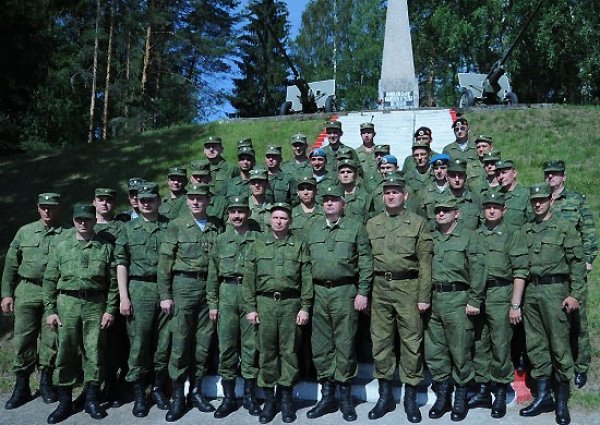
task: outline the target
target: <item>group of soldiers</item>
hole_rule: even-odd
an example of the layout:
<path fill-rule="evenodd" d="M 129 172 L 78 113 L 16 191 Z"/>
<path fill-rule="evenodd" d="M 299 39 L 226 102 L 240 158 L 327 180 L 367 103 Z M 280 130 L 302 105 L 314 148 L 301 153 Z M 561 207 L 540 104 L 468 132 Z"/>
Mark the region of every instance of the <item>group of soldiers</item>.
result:
<path fill-rule="evenodd" d="M 204 141 L 205 159 L 191 163 L 191 177 L 183 166 L 170 168 L 167 177 L 169 194 L 161 199 L 157 183 L 134 177 L 128 182 L 130 210 L 116 215 L 116 190 L 98 187 L 91 202 L 73 206 L 72 228 L 60 225 L 60 194 L 40 193 L 37 204 L 40 219 L 19 229 L 7 252 L 2 281 L 2 312 L 14 314 L 15 388 L 5 407 L 12 410 L 32 400 L 29 378 L 37 366 L 41 370 L 40 393 L 45 403 L 60 402 L 47 423 L 59 423 L 74 412 L 72 389 L 83 370 L 85 410 L 95 420 L 107 416 L 102 402 L 120 406 L 124 382 L 132 385 L 134 417 L 145 417 L 151 405 L 146 393 L 149 384 L 152 401 L 166 412 L 166 422 L 178 421 L 191 405 L 220 419 L 237 410 L 235 378 L 244 379 L 243 406 L 263 424 L 272 421 L 279 409 L 284 423 L 297 419 L 291 390 L 299 379 L 302 357 L 311 357 L 323 396 L 306 414 L 313 419 L 340 410 L 345 421 L 357 420 L 350 387 L 358 369 L 357 348 L 370 340 L 380 398 L 367 417 L 376 420 L 395 409 L 392 383 L 397 369 L 403 387 L 406 418 L 414 424 L 423 419 L 416 401 L 417 387 L 423 384 L 425 365 L 431 374 L 436 398 L 428 417 L 439 418 L 449 411 L 454 422 L 464 420 L 470 408 L 489 408 L 494 419 L 505 416 L 507 391 L 514 377 L 512 348 L 528 358 L 536 385 L 534 401 L 519 413 L 528 417 L 555 410 L 557 424 L 571 423 L 567 403 L 571 380 L 579 388 L 586 384 L 591 352 L 587 322 L 587 277 L 598 251 L 594 221 L 583 196 L 565 189 L 566 169 L 564 161 L 546 161 L 539 177 L 546 180 L 527 189 L 518 183 L 514 160 L 504 159 L 489 136 L 469 140 L 469 121 L 461 117 L 452 124 L 457 139 L 439 154 L 431 150 L 432 132 L 425 126 L 416 130 L 411 153 L 401 168 L 387 145 L 376 145 L 374 123 L 360 124 L 362 146 L 355 150 L 341 143 L 342 125 L 338 120 L 326 123 L 328 146 L 310 150 L 304 134 L 291 137 L 293 159 L 283 163 L 281 146 L 268 145 L 263 166 L 258 165 L 251 139 L 239 140 L 237 167 L 223 160 L 223 141 L 214 135 Z M 202 390 L 216 335 L 218 342 L 218 369 L 225 397 L 216 410 Z M 172 398 L 166 396 L 167 380 L 172 381 Z M 468 386 L 475 383 L 478 390 L 468 398 Z M 257 387 L 263 389 L 264 405 L 257 398 Z M 360 323 L 371 321 L 366 333 L 360 330 Z M 183 385 L 189 380 L 191 389 L 186 399 Z"/>

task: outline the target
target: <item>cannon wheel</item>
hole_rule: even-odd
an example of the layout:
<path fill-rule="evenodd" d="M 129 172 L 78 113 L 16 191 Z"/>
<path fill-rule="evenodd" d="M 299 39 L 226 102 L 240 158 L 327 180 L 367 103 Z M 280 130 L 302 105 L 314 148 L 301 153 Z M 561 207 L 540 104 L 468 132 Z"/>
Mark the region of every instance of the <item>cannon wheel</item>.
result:
<path fill-rule="evenodd" d="M 515 92 L 507 92 L 505 96 L 505 104 L 510 105 L 517 105 L 518 103 L 518 98 Z"/>
<path fill-rule="evenodd" d="M 290 113 L 292 106 L 292 102 L 290 101 L 284 101 L 281 105 L 279 111 L 279 115 L 287 115 Z"/>
<path fill-rule="evenodd" d="M 337 111 L 336 110 L 336 106 L 335 99 L 334 95 L 331 95 L 327 97 L 325 103 L 325 112 L 329 113 Z"/>
<path fill-rule="evenodd" d="M 469 89 L 463 87 L 460 92 L 460 93 L 458 100 L 457 105 L 459 108 L 465 108 L 470 107 L 474 105 L 474 97 L 470 90 L 467 90 Z"/>

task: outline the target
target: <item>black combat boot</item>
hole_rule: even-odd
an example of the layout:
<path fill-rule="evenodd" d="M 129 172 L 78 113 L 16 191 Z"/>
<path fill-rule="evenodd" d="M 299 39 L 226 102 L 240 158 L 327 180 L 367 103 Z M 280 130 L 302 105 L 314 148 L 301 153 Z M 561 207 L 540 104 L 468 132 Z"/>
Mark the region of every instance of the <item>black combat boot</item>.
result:
<path fill-rule="evenodd" d="M 265 396 L 265 402 L 262 411 L 259 416 L 259 422 L 262 424 L 266 424 L 272 421 L 276 415 L 275 396 L 274 392 L 274 388 L 262 388 Z"/>
<path fill-rule="evenodd" d="M 249 414 L 253 416 L 257 416 L 261 414 L 261 409 L 256 397 L 256 379 L 244 379 L 244 386 L 243 407 L 248 410 Z"/>
<path fill-rule="evenodd" d="M 57 408 L 48 416 L 47 420 L 48 424 L 55 424 L 63 421 L 69 417 L 74 413 L 72 397 L 72 389 L 71 385 L 66 387 L 58 387 L 58 398 L 59 404 Z"/>
<path fill-rule="evenodd" d="M 416 387 L 412 385 L 406 384 L 404 394 L 404 406 L 406 415 L 409 422 L 414 423 L 420 423 L 422 419 L 421 413 L 418 407 L 416 400 L 417 392 Z"/>
<path fill-rule="evenodd" d="M 16 381 L 14 389 L 10 399 L 6 402 L 5 407 L 6 410 L 11 410 L 19 407 L 28 402 L 32 399 L 32 396 L 29 383 L 29 374 L 22 372 L 17 372 L 16 375 Z"/>
<path fill-rule="evenodd" d="M 561 381 L 556 384 L 555 396 L 556 400 L 555 415 L 556 423 L 560 425 L 569 425 L 571 421 L 570 415 L 568 407 L 569 389 L 569 381 Z"/>
<path fill-rule="evenodd" d="M 335 382 L 326 380 L 322 382 L 321 393 L 322 396 L 320 401 L 310 410 L 306 414 L 307 418 L 312 419 L 317 418 L 323 416 L 327 414 L 336 412 L 338 408 L 335 398 L 335 388 L 336 390 Z"/>
<path fill-rule="evenodd" d="M 155 377 L 153 385 L 151 391 L 152 398 L 158 409 L 163 410 L 170 410 L 170 403 L 163 390 L 166 379 L 165 373 L 157 373 Z"/>
<path fill-rule="evenodd" d="M 91 418 L 96 419 L 101 419 L 107 416 L 106 411 L 101 406 L 99 402 L 99 386 L 96 384 L 89 383 L 86 389 L 85 408 L 85 412 L 89 414 Z"/>
<path fill-rule="evenodd" d="M 149 409 L 149 404 L 146 397 L 146 386 L 142 378 L 140 380 L 133 382 L 133 388 L 134 402 L 132 410 L 132 414 L 136 417 L 143 417 L 147 416 Z"/>
<path fill-rule="evenodd" d="M 214 418 L 223 418 L 227 416 L 237 410 L 237 406 L 235 390 L 235 379 L 230 380 L 222 380 L 222 384 L 224 395 L 224 397 L 221 403 L 214 413 Z"/>
<path fill-rule="evenodd" d="M 190 393 L 190 398 L 191 404 L 195 407 L 200 411 L 206 413 L 214 412 L 215 410 L 214 406 L 211 404 L 203 394 L 202 389 L 202 378 L 197 378 L 196 382 L 194 387 Z"/>
<path fill-rule="evenodd" d="M 432 407 L 429 411 L 429 417 L 433 419 L 437 419 L 442 417 L 445 413 L 451 410 L 451 398 L 452 386 L 449 379 L 439 382 L 434 382 L 432 386 L 434 391 L 436 395 L 436 400 Z"/>
<path fill-rule="evenodd" d="M 350 422 L 355 421 L 357 418 L 355 407 L 352 399 L 351 388 L 351 383 L 347 382 L 345 383 L 338 383 L 340 390 L 340 410 L 342 414 L 345 421 Z"/>
<path fill-rule="evenodd" d="M 496 383 L 494 391 L 494 400 L 491 409 L 491 418 L 501 418 L 505 416 L 506 412 L 506 401 L 508 386 L 509 384 Z"/>
<path fill-rule="evenodd" d="M 550 378 L 539 378 L 537 381 L 537 391 L 534 399 L 530 405 L 520 410 L 519 415 L 527 417 L 537 416 L 543 413 L 554 411 L 554 402 L 550 393 Z"/>
<path fill-rule="evenodd" d="M 574 385 L 579 389 L 583 388 L 586 385 L 588 377 L 587 376 L 587 372 L 575 372 Z"/>
<path fill-rule="evenodd" d="M 291 423 L 296 420 L 297 416 L 293 405 L 292 388 L 293 387 L 281 386 L 281 411 L 282 421 L 285 423 Z"/>
<path fill-rule="evenodd" d="M 378 390 L 379 394 L 379 398 L 376 404 L 372 410 L 368 414 L 368 418 L 373 420 L 378 419 L 382 417 L 387 413 L 395 410 L 395 401 L 393 396 L 393 392 L 392 385 L 391 381 L 384 379 L 379 379 L 378 382 L 379 387 Z"/>
<path fill-rule="evenodd" d="M 464 420 L 466 417 L 468 412 L 467 393 L 467 385 L 456 385 L 455 389 L 454 402 L 451 415 L 451 420 L 456 422 Z"/>
<path fill-rule="evenodd" d="M 492 404 L 492 400 L 490 390 L 490 383 L 481 383 L 479 386 L 479 391 L 475 394 L 469 398 L 468 405 L 468 409 L 475 408 L 491 408 Z"/>
<path fill-rule="evenodd" d="M 52 385 L 52 371 L 45 369 L 41 371 L 40 382 L 40 392 L 42 399 L 44 403 L 49 404 L 56 402 L 58 400 L 58 396 L 56 387 Z"/>
<path fill-rule="evenodd" d="M 186 401 L 184 391 L 185 378 L 179 378 L 173 382 L 173 391 L 172 402 L 170 407 L 164 419 L 168 422 L 174 422 L 181 418 L 186 412 Z"/>

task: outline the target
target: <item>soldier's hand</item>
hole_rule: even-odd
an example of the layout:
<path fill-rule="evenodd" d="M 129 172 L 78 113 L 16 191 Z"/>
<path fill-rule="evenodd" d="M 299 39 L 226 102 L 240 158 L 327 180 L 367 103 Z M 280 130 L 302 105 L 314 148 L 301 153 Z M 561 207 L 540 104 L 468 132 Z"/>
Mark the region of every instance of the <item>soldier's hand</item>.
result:
<path fill-rule="evenodd" d="M 305 311 L 301 310 L 297 313 L 296 324 L 301 326 L 307 324 L 309 320 L 309 313 Z"/>
<path fill-rule="evenodd" d="M 174 308 L 174 304 L 173 300 L 169 299 L 165 300 L 160 301 L 160 307 L 163 313 L 170 315 L 173 313 Z"/>
<path fill-rule="evenodd" d="M 368 305 L 368 297 L 367 297 L 363 295 L 357 294 L 354 301 L 354 307 L 356 311 L 362 311 L 366 309 L 367 309 Z"/>
<path fill-rule="evenodd" d="M 512 325 L 516 325 L 520 323 L 522 320 L 522 309 L 520 308 L 516 309 L 510 308 L 509 311 L 509 321 Z"/>
<path fill-rule="evenodd" d="M 430 305 L 429 303 L 417 303 L 417 306 L 420 313 L 424 313 L 427 312 L 428 309 L 429 311 Z"/>
<path fill-rule="evenodd" d="M 101 320 L 101 329 L 107 329 L 113 325 L 114 321 L 114 317 L 112 314 L 108 313 L 104 313 Z"/>
<path fill-rule="evenodd" d="M 1 308 L 2 312 L 6 314 L 10 314 L 14 312 L 14 299 L 11 297 L 3 297 L 1 303 Z"/>
<path fill-rule="evenodd" d="M 62 324 L 57 314 L 51 314 L 47 316 L 46 322 L 48 326 L 52 329 L 62 326 Z"/>
<path fill-rule="evenodd" d="M 133 314 L 133 311 L 131 302 L 128 297 L 125 299 L 121 299 L 120 304 L 120 314 L 124 316 L 129 316 Z"/>
<path fill-rule="evenodd" d="M 247 314 L 247 319 L 252 325 L 256 325 L 260 323 L 260 319 L 258 313 L 256 312 L 251 312 Z"/>
<path fill-rule="evenodd" d="M 562 309 L 567 313 L 571 313 L 571 312 L 579 309 L 579 304 L 578 300 L 571 296 L 569 296 L 563 300 L 562 305 Z"/>
<path fill-rule="evenodd" d="M 216 309 L 210 309 L 209 312 L 209 318 L 214 321 L 217 320 L 218 316 L 218 310 Z"/>
<path fill-rule="evenodd" d="M 477 315 L 480 313 L 480 309 L 478 308 L 476 308 L 468 304 L 466 306 L 466 314 L 469 315 Z"/>

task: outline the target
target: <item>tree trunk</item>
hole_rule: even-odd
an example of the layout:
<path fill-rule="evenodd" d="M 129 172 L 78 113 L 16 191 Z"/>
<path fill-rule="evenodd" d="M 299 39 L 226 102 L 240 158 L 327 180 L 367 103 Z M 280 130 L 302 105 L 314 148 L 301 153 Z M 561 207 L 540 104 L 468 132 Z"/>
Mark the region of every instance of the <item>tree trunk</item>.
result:
<path fill-rule="evenodd" d="M 149 66 L 151 58 L 152 27 L 151 22 L 151 17 L 154 10 L 154 1 L 151 1 L 148 10 L 148 24 L 146 30 L 146 35 L 144 56 L 141 80 L 141 92 L 144 96 L 146 93 L 148 78 Z"/>
<path fill-rule="evenodd" d="M 109 31 L 107 53 L 106 75 L 105 84 L 104 97 L 103 114 L 103 118 L 102 141 L 107 139 L 108 114 L 110 85 L 111 71 L 112 49 L 114 26 L 115 8 L 115 4 L 119 0 L 112 0 L 110 7 L 110 18 Z"/>
<path fill-rule="evenodd" d="M 96 91 L 97 69 L 98 56 L 99 44 L 99 31 L 100 9 L 100 0 L 96 0 L 96 12 L 95 29 L 94 52 L 93 59 L 92 82 L 92 86 L 90 102 L 89 120 L 88 137 L 88 143 L 91 143 L 94 139 L 94 117 L 95 105 Z"/>

